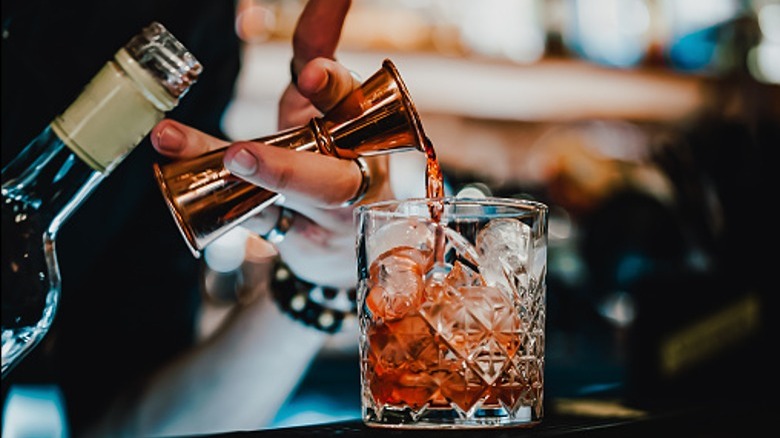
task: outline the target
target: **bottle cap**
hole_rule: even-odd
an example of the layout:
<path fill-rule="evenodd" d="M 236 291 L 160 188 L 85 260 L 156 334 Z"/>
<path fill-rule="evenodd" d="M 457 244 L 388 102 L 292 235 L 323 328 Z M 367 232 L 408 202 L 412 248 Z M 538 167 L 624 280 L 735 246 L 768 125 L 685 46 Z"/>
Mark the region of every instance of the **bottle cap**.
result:
<path fill-rule="evenodd" d="M 164 26 L 157 22 L 153 22 L 126 44 L 124 48 L 144 69 L 153 74 L 173 97 L 181 98 L 197 80 L 203 69 L 200 63 Z"/>

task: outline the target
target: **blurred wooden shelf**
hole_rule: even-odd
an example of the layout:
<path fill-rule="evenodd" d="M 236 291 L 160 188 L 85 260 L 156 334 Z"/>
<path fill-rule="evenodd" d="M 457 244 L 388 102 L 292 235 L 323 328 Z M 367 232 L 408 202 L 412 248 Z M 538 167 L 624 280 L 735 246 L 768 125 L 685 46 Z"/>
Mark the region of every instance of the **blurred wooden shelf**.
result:
<path fill-rule="evenodd" d="M 612 118 L 660 121 L 675 120 L 693 113 L 703 105 L 704 95 L 701 78 L 662 70 L 630 69 L 612 69 L 577 60 L 545 60 L 527 65 L 415 53 L 361 52 L 338 52 L 339 60 L 365 78 L 379 68 L 383 58 L 389 58 L 396 64 L 420 112 L 450 114 L 483 119 L 532 121 L 557 121 L 577 119 Z M 239 82 L 238 98 L 266 95 L 270 90 L 275 98 L 289 79 L 287 68 L 291 52 L 288 44 L 267 43 L 246 46 L 243 80 Z"/>
<path fill-rule="evenodd" d="M 707 89 L 702 78 L 678 74 L 669 71 L 640 69 L 635 70 L 611 69 L 576 60 L 547 60 L 528 65 L 477 59 L 448 57 L 417 53 L 339 51 L 337 55 L 340 61 L 365 79 L 380 68 L 383 59 L 389 58 L 396 64 L 422 117 L 426 132 L 436 145 L 440 161 L 451 170 L 471 172 L 485 180 L 500 184 L 538 179 L 529 170 L 532 149 L 551 127 L 571 122 L 597 120 L 633 121 L 664 124 L 677 122 L 693 115 L 704 107 Z M 242 71 L 237 84 L 235 98 L 225 115 L 223 124 L 228 135 L 235 139 L 254 138 L 275 132 L 278 97 L 289 83 L 288 65 L 292 49 L 287 43 L 267 42 L 246 46 Z M 424 157 L 403 157 L 404 175 L 397 178 L 411 186 L 412 193 L 423 187 Z"/>

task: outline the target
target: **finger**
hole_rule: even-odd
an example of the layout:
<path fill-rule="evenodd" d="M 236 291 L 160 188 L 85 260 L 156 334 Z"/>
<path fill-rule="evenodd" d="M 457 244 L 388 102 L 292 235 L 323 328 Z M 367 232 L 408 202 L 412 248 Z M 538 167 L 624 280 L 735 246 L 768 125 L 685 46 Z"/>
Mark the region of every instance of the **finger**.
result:
<path fill-rule="evenodd" d="M 342 233 L 352 231 L 352 208 L 324 208 L 312 204 L 308 198 L 301 198 L 293 194 L 287 194 L 284 198 L 283 205 L 287 208 L 294 210 L 306 216 L 324 228 Z M 370 185 L 363 199 L 354 205 L 358 205 L 392 199 L 396 198 L 389 180 L 389 156 L 364 157 L 369 169 L 370 179 Z"/>
<path fill-rule="evenodd" d="M 351 161 L 309 152 L 300 152 L 256 142 L 237 142 L 228 148 L 224 156 L 224 165 L 233 174 L 249 182 L 286 196 L 290 196 L 310 202 L 320 207 L 327 208 L 337 207 L 355 196 L 360 187 L 363 177 L 359 167 Z"/>
<path fill-rule="evenodd" d="M 161 154 L 174 159 L 195 157 L 216 149 L 223 148 L 229 144 L 228 142 L 209 135 L 201 131 L 178 122 L 171 119 L 162 119 L 153 129 L 150 135 L 150 138 L 154 148 Z"/>
<path fill-rule="evenodd" d="M 282 95 L 279 104 L 279 130 L 295 126 L 300 126 L 308 122 L 312 118 L 321 116 L 350 94 L 354 89 L 360 86 L 359 81 L 342 65 L 334 61 L 323 58 L 317 58 L 306 65 L 303 69 L 296 85 L 290 84 Z"/>
<path fill-rule="evenodd" d="M 313 59 L 320 57 L 335 59 L 335 53 L 341 33 L 344 21 L 351 4 L 351 0 L 309 0 L 302 11 L 295 28 L 292 40 L 293 44 L 293 54 L 292 67 L 296 73 L 300 71 L 306 63 Z"/>
<path fill-rule="evenodd" d="M 283 94 L 279 102 L 278 115 L 278 129 L 281 130 L 304 125 L 309 122 L 312 118 L 322 116 L 322 112 L 312 105 L 308 98 L 304 97 L 295 85 L 289 84 Z"/>
<path fill-rule="evenodd" d="M 298 78 L 297 87 L 302 96 L 309 99 L 312 104 L 323 113 L 328 111 L 360 85 L 350 71 L 338 62 L 324 58 L 316 58 L 307 64 L 301 71 Z"/>

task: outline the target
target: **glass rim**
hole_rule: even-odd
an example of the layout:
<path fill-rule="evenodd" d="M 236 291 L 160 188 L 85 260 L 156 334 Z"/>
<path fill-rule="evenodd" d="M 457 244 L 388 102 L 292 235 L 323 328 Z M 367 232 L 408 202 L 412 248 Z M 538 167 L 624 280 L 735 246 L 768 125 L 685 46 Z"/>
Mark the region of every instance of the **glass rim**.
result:
<path fill-rule="evenodd" d="M 488 207 L 515 207 L 525 209 L 533 213 L 546 213 L 549 209 L 548 205 L 539 201 L 522 198 L 498 197 L 494 196 L 480 197 L 466 197 L 447 196 L 438 198 L 425 198 L 419 197 L 379 201 L 356 206 L 355 211 L 356 216 L 367 214 L 377 214 L 385 216 L 410 216 L 406 213 L 400 213 L 396 211 L 388 210 L 389 207 L 400 206 L 405 204 L 414 205 L 426 205 L 436 201 L 442 201 L 445 207 L 449 205 L 453 205 L 457 206 L 461 205 L 466 206 L 470 205 Z"/>

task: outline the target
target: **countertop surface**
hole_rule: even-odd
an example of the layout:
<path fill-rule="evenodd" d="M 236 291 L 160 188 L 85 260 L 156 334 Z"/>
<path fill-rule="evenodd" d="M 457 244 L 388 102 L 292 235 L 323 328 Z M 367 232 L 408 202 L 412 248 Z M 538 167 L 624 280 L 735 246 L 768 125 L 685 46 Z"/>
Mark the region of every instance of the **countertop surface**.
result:
<path fill-rule="evenodd" d="M 370 428 L 357 419 L 303 426 L 249 431 L 239 431 L 208 436 L 213 437 L 295 437 L 324 436 L 355 437 L 370 436 L 374 438 L 403 436 L 408 437 L 433 437 L 444 436 L 452 438 L 507 437 L 546 437 L 571 436 L 604 437 L 737 437 L 765 436 L 770 425 L 770 408 L 777 403 L 754 399 L 740 401 L 736 398 L 731 401 L 714 399 L 693 403 L 679 403 L 671 402 L 669 406 L 646 410 L 632 408 L 610 400 L 580 399 L 557 400 L 542 422 L 531 428 L 503 428 L 452 430 L 427 430 Z"/>

